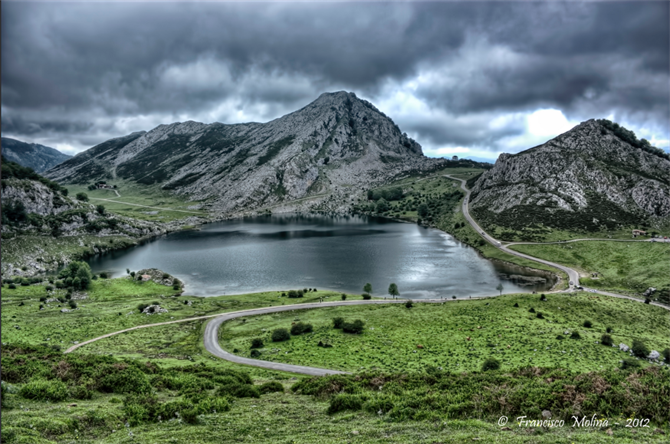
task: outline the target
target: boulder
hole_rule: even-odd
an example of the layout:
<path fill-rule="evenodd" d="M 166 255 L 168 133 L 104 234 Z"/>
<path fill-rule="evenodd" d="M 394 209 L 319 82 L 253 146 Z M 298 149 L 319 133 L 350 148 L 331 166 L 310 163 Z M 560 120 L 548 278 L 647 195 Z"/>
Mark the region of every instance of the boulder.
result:
<path fill-rule="evenodd" d="M 649 287 L 643 294 L 644 297 L 648 297 L 652 295 L 656 290 L 657 289 L 653 287 Z"/>
<path fill-rule="evenodd" d="M 625 344 L 624 343 L 620 343 L 619 345 L 619 349 L 622 351 L 626 352 L 629 351 L 629 347 Z"/>
<path fill-rule="evenodd" d="M 648 357 L 648 359 L 652 360 L 656 360 L 660 357 L 660 353 L 658 351 L 654 350 L 652 350 Z"/>
<path fill-rule="evenodd" d="M 164 313 L 168 313 L 167 309 L 163 308 L 159 305 L 149 305 L 141 312 L 148 315 L 155 314 Z"/>

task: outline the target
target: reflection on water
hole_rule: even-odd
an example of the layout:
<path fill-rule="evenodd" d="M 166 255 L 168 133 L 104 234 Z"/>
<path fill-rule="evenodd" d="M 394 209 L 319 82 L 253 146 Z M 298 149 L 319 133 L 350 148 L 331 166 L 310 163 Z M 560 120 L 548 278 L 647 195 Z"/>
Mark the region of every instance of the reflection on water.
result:
<path fill-rule="evenodd" d="M 133 248 L 96 257 L 89 261 L 94 272 L 111 271 L 116 276 L 124 274 L 126 269 L 157 268 L 176 276 L 186 283 L 186 294 L 207 296 L 293 288 L 318 288 L 360 293 L 365 282 L 372 283 L 374 295 L 383 296 L 391 282 L 397 283 L 402 297 L 421 298 L 481 296 L 495 294 L 499 283 L 503 283 L 505 293 L 548 289 L 552 283 L 521 287 L 508 280 L 501 280 L 500 275 L 540 276 L 517 268 L 485 260 L 473 249 L 457 241 L 453 237 L 438 230 L 423 228 L 413 224 L 398 223 L 379 218 L 284 215 L 248 218 L 205 225 L 202 230 L 174 233 Z"/>

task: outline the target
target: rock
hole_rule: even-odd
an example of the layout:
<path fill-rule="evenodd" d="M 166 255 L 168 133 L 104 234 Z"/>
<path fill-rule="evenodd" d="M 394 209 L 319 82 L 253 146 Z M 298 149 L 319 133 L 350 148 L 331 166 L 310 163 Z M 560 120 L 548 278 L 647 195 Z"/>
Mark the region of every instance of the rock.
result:
<path fill-rule="evenodd" d="M 648 297 L 652 295 L 658 289 L 651 287 L 649 287 L 643 294 L 644 297 Z"/>
<path fill-rule="evenodd" d="M 68 313 L 72 311 L 73 310 L 65 309 L 61 309 L 60 312 L 63 313 Z"/>
<path fill-rule="evenodd" d="M 174 286 L 174 277 L 158 269 L 151 268 L 149 269 L 143 269 L 136 272 L 136 277 L 137 275 L 144 276 L 149 276 L 144 280 L 150 280 L 158 284 L 166 286 Z M 168 276 L 167 278 L 163 278 L 164 274 Z"/>
<path fill-rule="evenodd" d="M 167 309 L 163 308 L 159 305 L 153 305 L 154 304 L 147 306 L 141 313 L 149 315 L 163 313 L 168 313 Z"/>
<path fill-rule="evenodd" d="M 658 351 L 654 350 L 652 350 L 648 357 L 648 359 L 652 360 L 656 360 L 660 357 L 660 353 Z"/>
<path fill-rule="evenodd" d="M 550 419 L 552 417 L 552 413 L 548 410 L 543 410 L 542 413 L 542 417 L 546 419 Z"/>
<path fill-rule="evenodd" d="M 622 351 L 626 352 L 629 351 L 629 347 L 625 344 L 624 343 L 620 343 L 619 345 L 619 349 Z"/>

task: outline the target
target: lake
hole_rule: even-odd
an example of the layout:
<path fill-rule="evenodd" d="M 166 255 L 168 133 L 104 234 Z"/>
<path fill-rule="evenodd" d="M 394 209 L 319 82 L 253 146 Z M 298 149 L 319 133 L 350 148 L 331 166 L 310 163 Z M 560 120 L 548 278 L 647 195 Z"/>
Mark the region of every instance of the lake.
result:
<path fill-rule="evenodd" d="M 125 275 L 127 269 L 157 268 L 178 277 L 185 283 L 185 294 L 203 296 L 308 288 L 326 289 L 360 294 L 365 283 L 371 282 L 374 296 L 385 296 L 390 283 L 397 283 L 401 297 L 417 298 L 464 297 L 496 294 L 498 284 L 503 283 L 504 293 L 539 291 L 550 288 L 553 282 L 522 287 L 509 280 L 501 279 L 501 274 L 543 277 L 548 275 L 484 259 L 473 249 L 441 231 L 375 217 L 346 216 L 338 217 L 314 215 L 273 215 L 231 220 L 204 225 L 200 231 L 184 231 L 166 235 L 132 248 L 94 257 L 88 261 L 95 273 L 103 271 L 112 272 L 114 277 Z"/>

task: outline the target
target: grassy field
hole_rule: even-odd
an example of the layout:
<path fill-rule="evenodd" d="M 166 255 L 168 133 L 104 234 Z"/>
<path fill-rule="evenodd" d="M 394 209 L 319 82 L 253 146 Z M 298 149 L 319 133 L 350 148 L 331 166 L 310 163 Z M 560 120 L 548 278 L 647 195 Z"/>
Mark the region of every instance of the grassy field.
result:
<path fill-rule="evenodd" d="M 103 205 L 108 211 L 137 219 L 161 222 L 183 219 L 189 216 L 196 216 L 207 217 L 207 212 L 189 209 L 189 206 L 197 205 L 201 202 L 188 201 L 179 196 L 167 192 L 155 187 L 145 186 L 130 182 L 118 181 L 108 183 L 111 185 L 116 184 L 120 198 L 116 195 L 115 191 L 110 189 L 98 189 L 90 191 L 85 185 L 67 185 L 70 195 L 74 196 L 80 192 L 87 193 L 91 203 Z M 146 208 L 141 206 L 152 207 L 157 208 Z M 108 200 L 118 201 L 113 202 Z"/>
<path fill-rule="evenodd" d="M 220 343 L 227 351 L 240 350 L 239 355 L 248 356 L 252 338 L 262 338 L 265 345 L 260 359 L 294 364 L 316 366 L 348 371 L 356 371 L 377 369 L 388 372 L 408 371 L 417 372 L 429 366 L 439 367 L 447 371 L 478 371 L 486 358 L 494 357 L 502 361 L 502 369 L 513 369 L 528 365 L 566 368 L 581 372 L 609 369 L 619 366 L 619 361 L 629 356 L 615 347 L 606 347 L 597 343 L 607 327 L 611 327 L 616 345 L 622 342 L 631 345 L 633 339 L 643 339 L 650 348 L 660 351 L 670 346 L 670 318 L 666 310 L 632 301 L 582 293 L 577 295 L 547 295 L 547 301 L 539 302 L 539 295 L 510 295 L 482 300 L 450 302 L 442 304 L 417 303 L 409 310 L 403 304 L 350 307 L 336 307 L 265 315 L 226 322 L 220 332 Z M 269 337 L 275 328 L 289 328 L 297 319 L 313 325 L 314 332 L 296 336 L 285 342 L 273 343 Z M 339 316 L 348 321 L 362 319 L 366 326 L 364 334 L 349 334 L 334 328 L 331 320 Z M 564 331 L 579 331 L 581 340 L 569 339 Z M 528 313 L 531 307 L 543 314 L 544 319 L 538 319 L 535 313 Z M 329 349 L 317 346 L 319 341 L 333 346 Z M 582 327 L 586 319 L 594 325 L 590 328 Z"/>
<path fill-rule="evenodd" d="M 641 227 L 632 226 L 615 230 L 587 231 L 570 231 L 557 229 L 549 227 L 526 227 L 522 230 L 515 230 L 493 224 L 482 225 L 492 236 L 503 241 L 516 242 L 522 241 L 541 242 L 553 242 L 567 240 L 595 238 L 596 239 L 632 239 L 632 229 L 641 229 Z M 658 230 L 651 230 L 663 235 L 668 235 L 670 232 L 666 228 Z"/>
<path fill-rule="evenodd" d="M 583 241 L 564 244 L 538 245 L 512 245 L 511 249 L 527 254 L 578 268 L 586 277 L 579 280 L 583 285 L 594 288 L 640 294 L 650 287 L 659 288 L 667 287 L 670 283 L 670 244 L 662 243 L 634 242 Z M 599 273 L 597 278 L 590 277 L 593 272 Z"/>
<path fill-rule="evenodd" d="M 604 429 L 563 427 L 559 429 L 511 426 L 504 431 L 489 418 L 483 419 L 463 413 L 435 413 L 431 418 L 408 420 L 364 411 L 328 413 L 333 400 L 290 391 L 303 377 L 233 364 L 210 356 L 202 347 L 203 320 L 141 329 L 84 346 L 73 353 L 72 358 L 111 355 L 154 363 L 169 370 L 204 364 L 214 369 L 243 371 L 251 375 L 256 386 L 273 380 L 282 384 L 286 391 L 253 398 L 232 398 L 230 412 L 200 414 L 193 426 L 174 419 L 125 426 L 127 395 L 94 391 L 92 398 L 49 402 L 32 401 L 19 395 L 22 384 L 6 384 L 2 414 L 3 442 L 166 443 L 248 442 L 269 443 L 368 443 L 447 442 L 558 443 L 621 442 L 663 442 L 663 436 L 653 432 L 656 428 L 633 430 L 614 426 L 611 437 Z M 536 295 L 511 295 L 479 301 L 450 302 L 443 305 L 417 304 L 409 310 L 403 306 L 349 307 L 298 311 L 282 315 L 251 317 L 224 324 L 223 336 L 231 335 L 231 346 L 248 351 L 248 341 L 275 325 L 288 326 L 297 318 L 314 323 L 315 335 L 296 337 L 276 347 L 291 353 L 281 355 L 282 360 L 356 370 L 365 365 L 419 376 L 430 365 L 452 369 L 460 375 L 477 368 L 483 356 L 495 356 L 502 360 L 501 382 L 511 366 L 562 364 L 571 368 L 592 370 L 616 366 L 623 353 L 593 343 L 607 324 L 614 326 L 614 341 L 629 343 L 632 337 L 644 338 L 650 347 L 660 349 L 670 344 L 667 339 L 668 317 L 655 306 L 582 294 L 577 296 L 549 295 L 547 302 L 539 302 Z M 40 312 L 38 299 L 46 293 L 43 284 L 2 290 L 2 342 L 68 346 L 72 343 L 136 325 L 270 305 L 309 302 L 325 297 L 339 300 L 339 293 L 309 292 L 304 299 L 279 298 L 280 292 L 206 298 L 184 296 L 172 297 L 172 288 L 120 278 L 94 281 L 86 299 L 78 300 L 79 310 L 62 314 L 56 302 Z M 330 318 L 338 314 L 348 319 L 365 319 L 367 328 L 362 335 L 346 335 L 330 327 Z M 167 314 L 149 316 L 139 314 L 136 305 L 155 300 L 170 310 Z M 565 327 L 582 332 L 582 340 L 555 340 L 555 331 Z M 180 391 L 157 391 L 160 403 L 188 399 Z M 546 314 L 548 321 L 531 317 L 528 305 Z M 566 352 L 557 357 L 544 349 L 545 345 L 556 352 L 559 342 Z M 315 347 L 320 338 L 333 344 L 334 348 Z M 586 317 L 594 323 L 592 330 L 579 327 Z M 330 352 L 325 363 L 317 353 Z M 49 378 L 59 373 L 48 371 Z M 521 307 L 511 307 L 516 300 Z"/>

